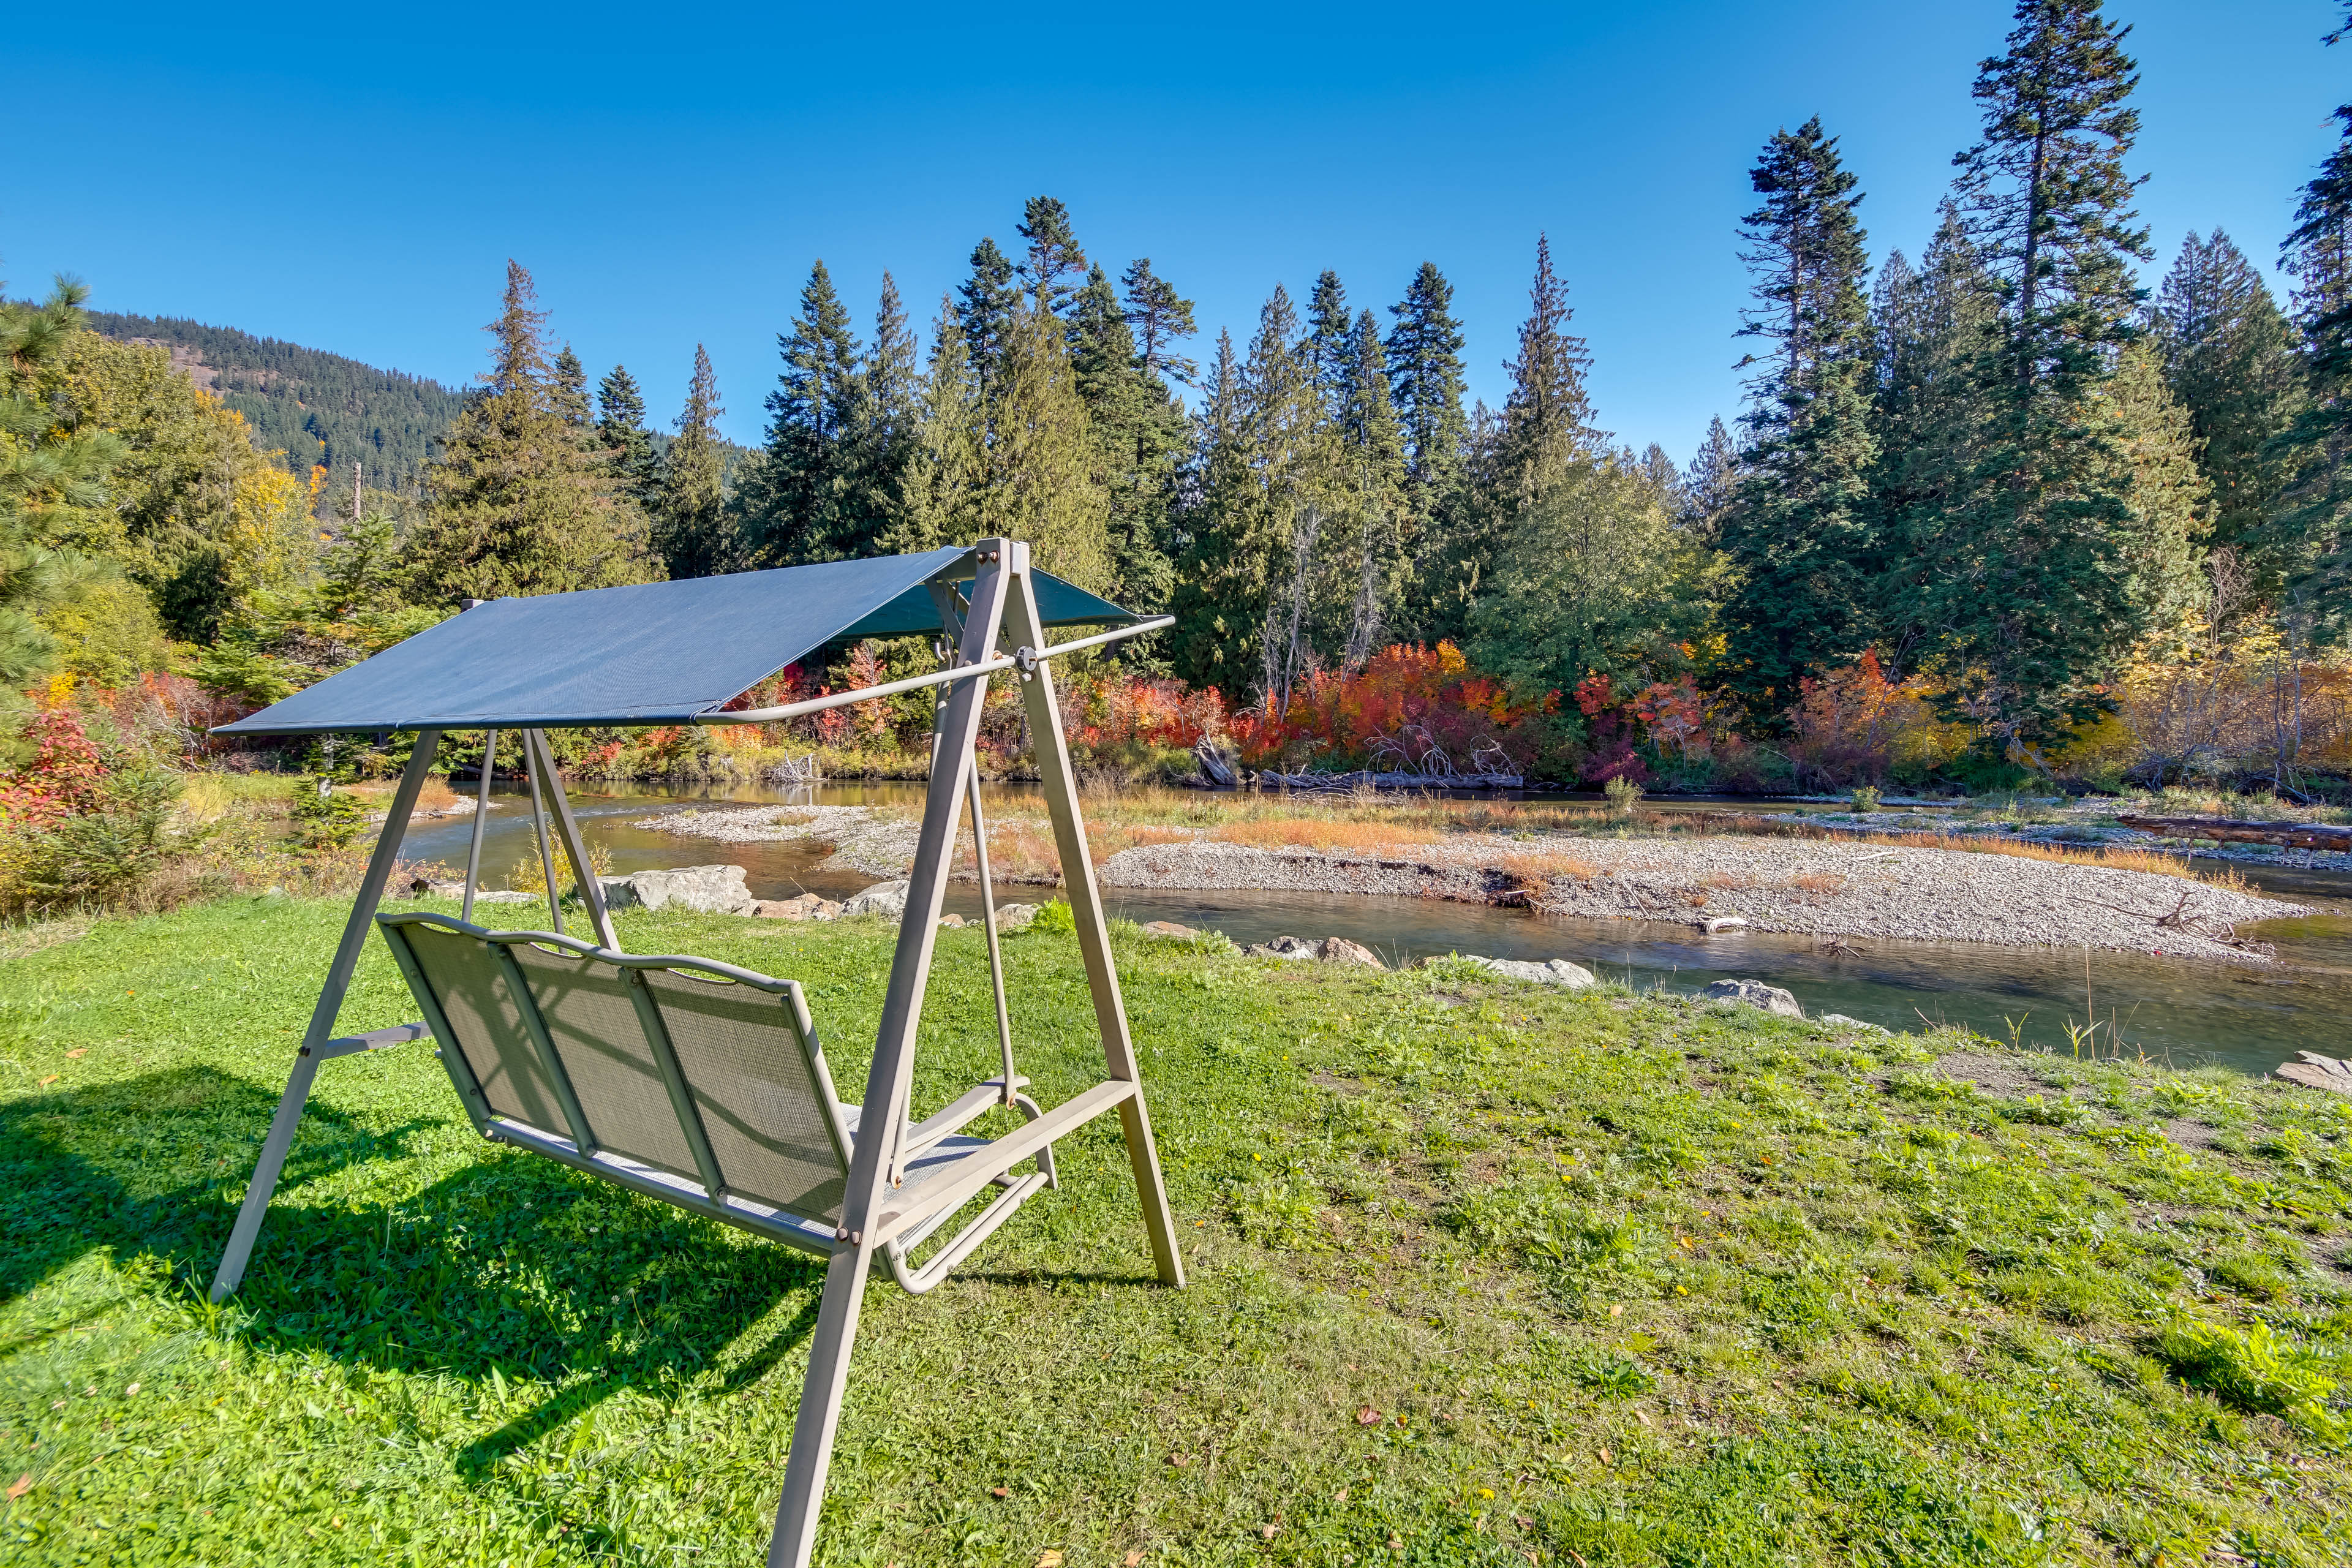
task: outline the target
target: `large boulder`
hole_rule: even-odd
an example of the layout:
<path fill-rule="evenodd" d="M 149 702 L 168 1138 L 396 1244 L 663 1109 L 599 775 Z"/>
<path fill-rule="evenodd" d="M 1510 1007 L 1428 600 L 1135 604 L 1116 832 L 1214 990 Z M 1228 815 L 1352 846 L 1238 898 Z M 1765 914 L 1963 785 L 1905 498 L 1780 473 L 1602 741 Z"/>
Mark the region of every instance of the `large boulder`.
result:
<path fill-rule="evenodd" d="M 1565 960 L 1557 959 L 1539 963 L 1464 955 L 1466 960 L 1503 977 L 1529 983 L 1559 985 L 1573 989 L 1596 984 L 1596 976 L 1588 969 Z"/>
<path fill-rule="evenodd" d="M 2297 1051 L 2297 1061 L 2284 1064 L 2274 1069 L 2273 1076 L 2283 1080 L 2352 1097 L 2352 1063 L 2308 1051 Z"/>
<path fill-rule="evenodd" d="M 601 878 L 608 908 L 681 909 L 697 912 L 749 914 L 755 901 L 748 891 L 745 868 L 729 864 L 642 871 L 628 876 Z"/>
<path fill-rule="evenodd" d="M 1032 926 L 1039 910 L 1039 905 L 1025 903 L 1014 903 L 998 907 L 995 912 L 994 922 L 1000 933 L 1009 934 L 1026 931 Z"/>
<path fill-rule="evenodd" d="M 782 900 L 755 900 L 747 912 L 757 917 L 799 921 L 828 921 L 840 917 L 844 907 L 840 902 L 824 899 L 814 893 L 804 892 L 793 899 Z"/>
<path fill-rule="evenodd" d="M 1753 1006 L 1778 1016 L 1800 1019 L 1806 1016 L 1791 992 L 1756 980 L 1741 978 L 1722 980 L 1710 984 L 1701 994 L 1706 1000 Z"/>
<path fill-rule="evenodd" d="M 854 895 L 844 903 L 842 912 L 844 919 L 871 915 L 885 916 L 895 919 L 903 916 L 908 900 L 910 883 L 903 879 L 872 886 Z"/>

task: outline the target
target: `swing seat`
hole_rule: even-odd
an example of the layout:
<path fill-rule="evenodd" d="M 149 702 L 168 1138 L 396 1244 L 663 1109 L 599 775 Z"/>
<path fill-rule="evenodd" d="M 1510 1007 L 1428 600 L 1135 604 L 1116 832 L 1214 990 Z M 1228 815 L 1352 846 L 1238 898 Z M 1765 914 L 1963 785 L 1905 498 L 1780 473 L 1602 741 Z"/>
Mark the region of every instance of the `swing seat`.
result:
<path fill-rule="evenodd" d="M 434 913 L 380 914 L 375 920 L 420 1007 L 443 1064 L 478 1132 L 629 1189 L 826 1258 L 864 1240 L 844 1226 L 844 1200 L 861 1126 L 860 1107 L 839 1101 L 801 985 L 709 959 L 631 955 L 546 931 L 495 931 Z M 1024 1093 L 1027 1079 L 982 1081 L 932 1117 L 888 1130 L 887 1194 L 876 1219 L 877 1241 L 901 1288 L 918 1295 L 930 1289 L 1039 1189 L 1055 1184 L 1052 1142 L 1134 1095 L 1133 1082 L 1106 1082 L 1047 1113 Z M 962 1135 L 961 1128 L 1008 1098 L 1027 1118 L 1023 1127 L 995 1141 Z M 912 1263 L 915 1251 L 991 1185 L 1003 1191 L 923 1264 Z"/>

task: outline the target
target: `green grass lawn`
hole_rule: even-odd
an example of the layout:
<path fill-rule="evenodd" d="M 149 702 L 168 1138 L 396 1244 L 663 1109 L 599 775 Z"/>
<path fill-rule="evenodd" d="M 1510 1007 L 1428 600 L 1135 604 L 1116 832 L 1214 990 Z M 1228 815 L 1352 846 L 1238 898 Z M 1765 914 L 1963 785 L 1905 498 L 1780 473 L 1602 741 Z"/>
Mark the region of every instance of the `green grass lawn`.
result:
<path fill-rule="evenodd" d="M 1887 1038 L 1614 990 L 1566 995 L 1437 970 L 1398 975 L 1269 963 L 1122 933 L 1129 1002 L 1193 1282 L 1181 1293 L 1154 1284 L 1114 1119 L 1061 1146 L 1062 1177 L 929 1299 L 871 1287 L 820 1541 L 821 1561 L 856 1564 L 1371 1563 L 2339 1563 L 2352 1560 L 2342 1382 L 2351 1382 L 2352 1103 L 2271 1083 L 2013 1054 L 1958 1035 Z M 329 1062 L 243 1291 L 217 1312 L 203 1298 L 344 907 L 279 897 L 110 921 L 0 966 L 0 1562 L 29 1563 L 756 1563 L 764 1551 L 821 1279 L 811 1260 L 476 1139 L 427 1049 Z M 889 930 L 625 914 L 633 949 L 694 952 L 803 979 L 845 1090 L 859 1093 L 888 961 Z M 1066 934 L 1009 941 L 1022 1061 L 1050 1104 L 1098 1071 L 1082 974 Z M 919 1106 L 990 1072 L 995 1054 L 980 934 L 949 931 L 927 1016 Z M 415 1010 L 377 942 L 342 1018 L 346 1031 L 407 1020 Z"/>

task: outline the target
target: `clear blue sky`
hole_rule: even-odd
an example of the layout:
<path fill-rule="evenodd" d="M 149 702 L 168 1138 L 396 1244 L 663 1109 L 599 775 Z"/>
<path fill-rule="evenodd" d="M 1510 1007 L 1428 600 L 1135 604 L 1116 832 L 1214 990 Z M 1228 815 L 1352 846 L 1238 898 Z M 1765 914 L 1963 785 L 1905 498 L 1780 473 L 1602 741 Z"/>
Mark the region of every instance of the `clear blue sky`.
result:
<path fill-rule="evenodd" d="M 8 29 L 0 124 L 12 171 L 0 191 L 0 275 L 21 295 L 60 268 L 83 274 L 101 308 L 200 318 L 458 383 L 479 369 L 507 256 L 532 268 L 554 325 L 597 373 L 626 362 L 665 424 L 680 402 L 696 341 L 710 347 L 735 438 L 757 440 L 782 330 L 814 258 L 823 257 L 864 325 L 886 266 L 925 324 L 983 233 L 1012 248 L 1022 199 L 1044 192 L 1067 201 L 1087 250 L 1114 269 L 1142 254 L 1199 305 L 1204 357 L 1221 325 L 1243 341 L 1277 279 L 1302 297 L 1321 268 L 1338 268 L 1355 305 L 1387 306 L 1425 258 L 1455 282 L 1475 394 L 1498 402 L 1538 230 L 1548 230 L 1595 357 L 1592 387 L 1603 426 L 1687 458 L 1711 415 L 1737 410 L 1734 330 L 1746 287 L 1733 239 L 1756 150 L 1776 128 L 1821 113 L 1863 182 L 1873 256 L 1923 244 L 1954 153 L 1974 139 L 1969 81 L 2009 27 L 2011 5 L 1991 0 L 1314 6 L 524 7 L 431 1 L 400 7 L 99 5 L 23 16 Z M 2110 0 L 2141 66 L 2143 208 L 2166 266 L 2185 230 L 2223 226 L 2267 271 L 2302 184 L 2332 142 L 2326 114 L 2352 95 L 2352 45 L 2320 47 L 2343 5 L 2318 0 Z"/>

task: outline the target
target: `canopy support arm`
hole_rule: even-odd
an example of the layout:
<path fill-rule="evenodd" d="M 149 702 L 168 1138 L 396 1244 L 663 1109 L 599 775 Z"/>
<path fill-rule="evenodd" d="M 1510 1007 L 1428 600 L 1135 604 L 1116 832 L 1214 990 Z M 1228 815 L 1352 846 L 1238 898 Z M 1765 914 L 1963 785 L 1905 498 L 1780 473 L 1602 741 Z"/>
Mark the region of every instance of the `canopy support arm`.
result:
<path fill-rule="evenodd" d="M 442 732 L 436 729 L 418 731 L 410 759 L 394 795 L 306 1031 L 287 1086 L 273 1119 L 209 1294 L 214 1302 L 221 1301 L 239 1286 L 301 1117 L 320 1060 L 347 993 L 373 915 L 379 906 L 423 785 L 436 753 Z"/>
<path fill-rule="evenodd" d="M 618 951 L 619 945 L 612 926 L 602 887 L 563 786 L 544 731 L 527 731 L 527 744 L 535 744 L 549 796 L 553 805 L 557 831 L 599 942 L 607 950 Z"/>

